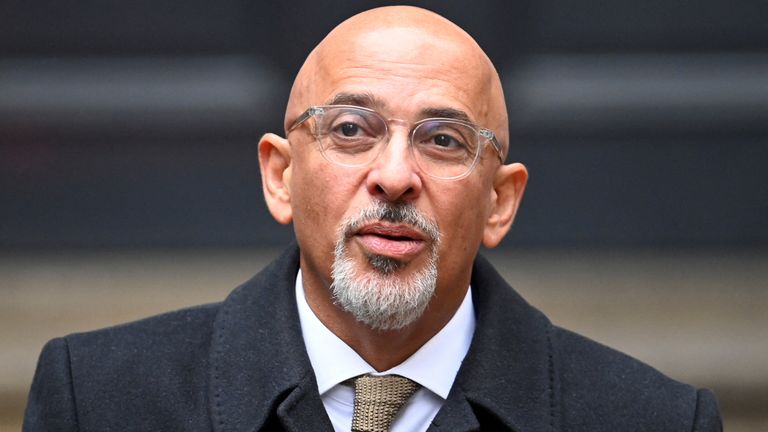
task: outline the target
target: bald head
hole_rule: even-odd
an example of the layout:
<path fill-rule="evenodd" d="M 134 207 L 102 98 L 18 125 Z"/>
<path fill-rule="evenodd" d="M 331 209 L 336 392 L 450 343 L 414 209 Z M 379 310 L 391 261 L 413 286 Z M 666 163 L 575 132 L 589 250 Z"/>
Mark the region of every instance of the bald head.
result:
<path fill-rule="evenodd" d="M 501 84 L 493 64 L 471 36 L 450 21 L 430 11 L 410 6 L 392 6 L 369 10 L 354 16 L 334 28 L 309 55 L 294 81 L 285 115 L 286 130 L 308 106 L 326 104 L 334 101 L 341 94 L 367 94 L 376 99 L 379 92 L 399 95 L 397 103 L 387 102 L 385 107 L 378 106 L 372 107 L 404 119 L 401 113 L 408 110 L 406 104 L 415 110 L 421 104 L 436 104 L 467 112 L 473 122 L 493 130 L 506 149 L 508 141 L 507 115 Z"/>

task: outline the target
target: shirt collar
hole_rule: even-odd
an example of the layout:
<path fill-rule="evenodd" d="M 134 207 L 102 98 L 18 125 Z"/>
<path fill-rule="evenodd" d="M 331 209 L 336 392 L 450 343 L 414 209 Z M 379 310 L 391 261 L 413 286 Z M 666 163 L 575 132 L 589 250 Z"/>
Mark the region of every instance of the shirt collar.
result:
<path fill-rule="evenodd" d="M 455 314 L 443 328 L 417 351 L 402 363 L 384 372 L 378 373 L 350 347 L 327 328 L 317 317 L 307 303 L 302 283 L 301 269 L 296 276 L 296 296 L 303 339 L 318 383 L 318 390 L 321 395 L 342 382 L 359 375 L 369 373 L 376 375 L 395 374 L 409 378 L 446 400 L 459 368 L 469 348 L 475 328 L 475 316 L 470 287 Z"/>

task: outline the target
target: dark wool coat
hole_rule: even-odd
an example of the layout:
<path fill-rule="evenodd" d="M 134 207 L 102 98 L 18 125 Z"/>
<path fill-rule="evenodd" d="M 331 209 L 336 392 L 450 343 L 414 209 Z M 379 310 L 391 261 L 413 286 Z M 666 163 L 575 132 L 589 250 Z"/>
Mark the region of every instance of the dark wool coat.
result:
<path fill-rule="evenodd" d="M 309 431 L 333 430 L 317 391 L 316 380 L 302 340 L 294 292 L 299 252 L 295 245 L 252 279 L 235 290 L 224 302 L 181 310 L 119 326 L 51 340 L 42 351 L 29 397 L 24 426 L 24 431 L 247 431 L 270 430 Z M 433 422 L 430 431 L 514 431 L 647 432 L 720 431 L 722 427 L 714 394 L 682 384 L 627 356 L 556 326 L 513 291 L 487 261 L 480 256 L 474 264 L 472 283 L 477 325 L 472 343 L 447 400 Z"/>

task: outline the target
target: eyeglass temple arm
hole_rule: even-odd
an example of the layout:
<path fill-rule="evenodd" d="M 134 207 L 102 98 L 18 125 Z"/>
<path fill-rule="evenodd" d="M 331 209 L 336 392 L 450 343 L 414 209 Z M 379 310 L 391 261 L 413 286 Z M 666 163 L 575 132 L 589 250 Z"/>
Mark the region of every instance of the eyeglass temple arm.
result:
<path fill-rule="evenodd" d="M 496 151 L 502 165 L 504 164 L 503 150 L 501 145 L 496 138 L 495 133 L 490 130 L 486 129 L 482 129 L 480 132 L 481 135 L 488 140 Z"/>
<path fill-rule="evenodd" d="M 299 116 L 288 130 L 288 132 L 291 132 L 311 117 L 315 115 L 323 113 L 323 109 L 319 107 L 311 106 Z"/>

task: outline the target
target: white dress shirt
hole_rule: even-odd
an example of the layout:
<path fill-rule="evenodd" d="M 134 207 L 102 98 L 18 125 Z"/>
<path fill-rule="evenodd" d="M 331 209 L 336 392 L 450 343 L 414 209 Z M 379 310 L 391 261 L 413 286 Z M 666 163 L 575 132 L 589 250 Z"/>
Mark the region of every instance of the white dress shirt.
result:
<path fill-rule="evenodd" d="M 402 363 L 386 371 L 378 372 L 364 360 L 350 347 L 327 328 L 317 317 L 306 302 L 300 270 L 296 280 L 296 295 L 301 328 L 307 351 L 317 380 L 319 394 L 336 432 L 347 432 L 351 430 L 354 401 L 354 388 L 341 384 L 350 378 L 369 373 L 375 375 L 397 374 L 409 378 L 422 386 L 399 412 L 391 427 L 392 432 L 425 431 L 445 401 L 461 364 L 469 348 L 475 327 L 475 318 L 470 286 L 461 305 L 448 323 L 416 352 Z"/>

